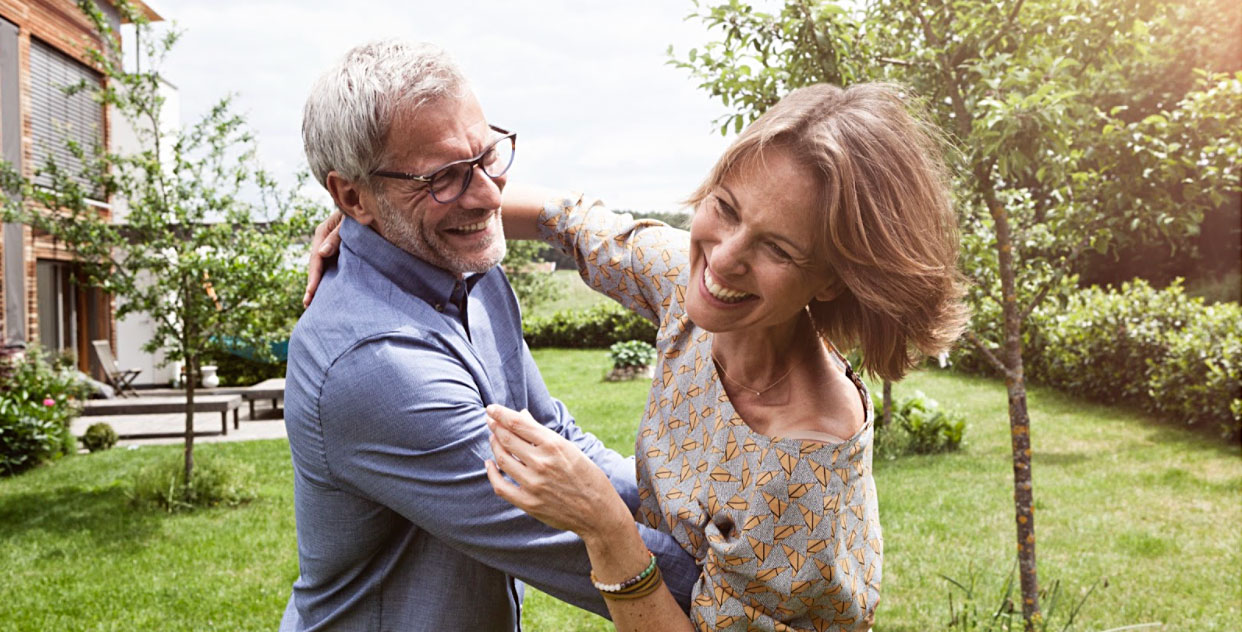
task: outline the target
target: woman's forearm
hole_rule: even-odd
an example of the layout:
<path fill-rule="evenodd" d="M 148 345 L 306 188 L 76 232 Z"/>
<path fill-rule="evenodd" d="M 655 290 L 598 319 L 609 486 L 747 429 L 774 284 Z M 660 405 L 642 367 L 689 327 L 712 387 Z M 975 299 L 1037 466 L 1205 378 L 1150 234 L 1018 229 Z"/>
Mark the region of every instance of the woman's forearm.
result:
<path fill-rule="evenodd" d="M 506 239 L 529 240 L 538 239 L 537 218 L 545 202 L 558 196 L 563 197 L 569 195 L 568 192 L 550 188 L 511 183 L 506 185 L 502 193 L 502 218 Z"/>
<path fill-rule="evenodd" d="M 596 581 L 617 584 L 636 576 L 650 563 L 650 555 L 634 523 L 628 521 L 618 524 L 607 532 L 584 537 Z M 605 595 L 605 600 L 616 629 L 621 632 L 657 631 L 693 631 L 691 622 L 671 594 L 666 585 L 662 584 L 656 591 L 649 595 L 636 599 L 613 599 Z"/>

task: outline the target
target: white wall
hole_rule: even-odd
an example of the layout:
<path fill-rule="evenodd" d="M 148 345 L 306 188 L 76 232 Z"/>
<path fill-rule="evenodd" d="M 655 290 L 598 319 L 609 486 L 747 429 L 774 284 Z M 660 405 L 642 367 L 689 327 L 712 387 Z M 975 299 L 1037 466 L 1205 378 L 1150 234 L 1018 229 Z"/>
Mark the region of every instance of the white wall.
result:
<path fill-rule="evenodd" d="M 167 385 L 173 378 L 175 369 L 172 365 L 157 368 L 165 355 L 158 351 L 153 354 L 142 351 L 141 347 L 152 338 L 154 329 L 149 316 L 144 313 L 136 313 L 116 320 L 117 362 L 123 368 L 138 368 L 142 371 L 135 380 L 135 384 L 150 384 Z M 142 149 L 138 134 L 130 122 L 113 109 L 109 113 L 111 124 L 111 151 L 118 153 L 134 153 Z M 164 99 L 161 115 L 161 125 L 166 133 L 180 125 L 180 102 L 178 89 L 170 83 L 162 80 L 160 92 Z M 123 223 L 128 215 L 129 207 L 127 200 L 115 195 L 111 203 L 114 223 Z M 118 308 L 122 301 L 118 298 Z"/>

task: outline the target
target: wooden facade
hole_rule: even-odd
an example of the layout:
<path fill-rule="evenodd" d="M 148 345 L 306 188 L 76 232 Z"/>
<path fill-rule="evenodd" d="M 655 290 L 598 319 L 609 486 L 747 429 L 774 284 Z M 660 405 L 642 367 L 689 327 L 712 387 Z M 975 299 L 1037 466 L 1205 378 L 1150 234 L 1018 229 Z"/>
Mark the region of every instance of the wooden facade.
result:
<path fill-rule="evenodd" d="M 92 26 L 72 0 L 0 0 L 0 104 L 3 108 L 0 135 L 4 161 L 19 166 L 24 176 L 33 177 L 41 157 L 49 152 L 48 143 L 35 141 L 48 136 L 46 107 L 57 97 L 48 91 L 46 73 L 59 69 L 104 81 L 92 68 L 83 50 L 99 46 Z M 89 372 L 93 361 L 89 353 L 91 339 L 109 339 L 115 348 L 115 306 L 111 297 L 80 284 L 72 250 L 48 236 L 23 225 L 6 224 L 0 242 L 0 339 L 5 345 L 38 342 L 76 352 L 79 367 Z M 99 112 L 84 111 L 80 100 L 73 115 L 80 128 L 90 124 L 94 139 L 106 146 L 111 142 L 109 114 L 102 104 Z M 120 16 L 111 4 L 96 0 L 119 34 Z M 107 219 L 112 215 L 107 200 L 99 200 L 98 212 Z M 161 19 L 143 3 L 136 3 L 153 20 Z"/>

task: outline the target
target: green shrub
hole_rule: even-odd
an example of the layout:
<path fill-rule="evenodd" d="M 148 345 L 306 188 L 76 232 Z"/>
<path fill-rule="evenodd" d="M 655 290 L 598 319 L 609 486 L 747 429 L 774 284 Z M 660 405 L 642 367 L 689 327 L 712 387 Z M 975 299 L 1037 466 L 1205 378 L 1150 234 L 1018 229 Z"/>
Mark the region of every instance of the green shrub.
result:
<path fill-rule="evenodd" d="M 217 458 L 196 458 L 191 484 L 185 485 L 184 458 L 182 454 L 176 453 L 149 465 L 135 473 L 128 495 L 133 506 L 144 508 L 157 508 L 169 512 L 189 511 L 199 508 L 222 506 L 235 507 L 256 498 L 252 488 L 255 478 L 255 470 L 253 464 Z"/>
<path fill-rule="evenodd" d="M 614 369 L 649 366 L 655 359 L 657 354 L 656 349 L 646 342 L 639 340 L 629 340 L 629 341 L 614 343 L 609 349 L 609 355 Z"/>
<path fill-rule="evenodd" d="M 908 454 L 929 454 L 956 450 L 961 446 L 965 428 L 964 416 L 959 413 L 941 410 L 939 403 L 916 390 L 915 395 L 901 400 L 894 398 L 891 426 L 876 425 L 875 453 L 881 458 L 891 459 Z M 883 401 L 881 393 L 871 393 L 877 422 L 883 417 Z"/>
<path fill-rule="evenodd" d="M 60 444 L 58 450 L 58 456 L 67 456 L 76 454 L 78 451 L 78 438 L 73 433 L 69 423 L 66 423 L 60 427 L 59 436 Z"/>
<path fill-rule="evenodd" d="M 1242 329 L 1242 310 L 1236 302 L 1205 305 L 1203 299 L 1189 296 L 1178 281 L 1161 291 L 1138 279 L 1117 289 L 1089 288 L 1070 293 L 1062 305 L 1052 301 L 1033 311 L 1023 333 L 1024 363 L 1027 380 L 1107 403 L 1129 403 L 1196 427 L 1217 427 L 1227 438 L 1242 434 Z M 990 368 L 972 347 L 962 345 L 954 352 L 954 366 L 962 370 L 990 373 Z"/>
<path fill-rule="evenodd" d="M 511 240 L 507 242 L 506 254 L 501 264 L 523 311 L 529 310 L 540 304 L 558 299 L 565 292 L 551 273 L 539 270 L 537 263 L 544 260 L 544 254 L 552 249 L 547 243 L 527 240 Z"/>
<path fill-rule="evenodd" d="M 1100 400 L 1115 401 L 1137 401 L 1147 392 L 1148 359 L 1161 357 L 1168 332 L 1180 330 L 1195 316 L 1197 305 L 1175 285 L 1164 291 L 1154 290 L 1143 281 L 1124 285 L 1120 292 L 1093 287 L 1072 294 L 1063 308 L 1054 313 L 1041 314 L 1035 342 L 1038 353 L 1032 353 L 1028 373 L 1033 380 L 1056 385 L 1071 392 Z"/>
<path fill-rule="evenodd" d="M 48 460 L 75 453 L 77 448 L 76 439 L 70 431 L 70 424 L 80 411 L 81 402 L 89 393 L 89 387 L 79 379 L 71 359 L 62 357 L 49 358 L 37 347 L 31 347 L 23 357 L 10 355 L 0 358 L 0 474 L 12 475 L 36 466 Z"/>
<path fill-rule="evenodd" d="M 654 344 L 657 328 L 652 322 L 609 301 L 584 310 L 561 311 L 549 317 L 531 319 L 524 323 L 524 337 L 530 347 L 599 348 L 608 348 L 613 344 L 630 340 L 639 340 Z"/>
<path fill-rule="evenodd" d="M 81 440 L 84 446 L 91 452 L 95 452 L 110 449 L 118 442 L 118 435 L 110 425 L 104 422 L 98 422 L 88 427 Z"/>
<path fill-rule="evenodd" d="M 61 434 L 63 427 L 51 419 L 39 414 L 37 407 L 21 402 L 15 402 L 6 397 L 0 399 L 0 473 L 11 475 L 24 471 L 54 457 L 63 445 Z"/>
<path fill-rule="evenodd" d="M 1242 312 L 1236 303 L 1219 303 L 1198 309 L 1194 322 L 1181 329 L 1165 332 L 1163 354 L 1148 359 L 1147 386 L 1148 407 L 1153 411 L 1188 424 L 1217 424 L 1226 436 L 1237 436 L 1242 430 Z"/>

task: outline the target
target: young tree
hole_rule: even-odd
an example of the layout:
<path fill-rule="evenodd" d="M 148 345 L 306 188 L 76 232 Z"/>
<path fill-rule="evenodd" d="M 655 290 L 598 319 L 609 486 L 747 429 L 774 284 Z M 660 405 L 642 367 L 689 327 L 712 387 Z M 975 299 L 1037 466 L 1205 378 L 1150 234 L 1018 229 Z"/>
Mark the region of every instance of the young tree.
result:
<path fill-rule="evenodd" d="M 975 313 L 967 339 L 1004 379 L 1009 402 L 1022 611 L 1029 630 L 1041 620 L 1036 569 L 1030 429 L 1023 364 L 1023 325 L 1037 305 L 1073 287 L 1073 262 L 1089 247 L 1103 252 L 1127 240 L 1180 237 L 1194 230 L 1206 211 L 1239 190 L 1238 158 L 1242 155 L 1242 77 L 1203 73 L 1190 94 L 1177 94 L 1171 81 L 1161 90 L 1133 84 L 1136 77 L 1158 77 L 1186 59 L 1163 48 L 1183 38 L 1184 9 L 1173 3 L 1150 0 L 1009 0 L 998 2 L 877 0 L 864 4 L 787 0 L 779 15 L 763 13 L 738 0 L 714 6 L 698 5 L 697 17 L 724 36 L 676 61 L 733 110 L 720 121 L 722 132 L 740 129 L 791 89 L 816 82 L 896 81 L 912 89 L 911 101 L 926 110 L 959 149 L 957 187 L 963 238 L 963 266 L 975 282 L 970 295 Z"/>
<path fill-rule="evenodd" d="M 539 270 L 538 265 L 544 261 L 544 255 L 552 249 L 545 243 L 527 240 L 509 240 L 507 244 L 507 252 L 501 264 L 513 288 L 523 312 L 527 313 L 536 305 L 560 298 L 563 289 L 557 284 L 553 275 Z"/>
<path fill-rule="evenodd" d="M 82 173 L 69 173 L 52 161 L 35 171 L 50 177 L 51 186 L 37 186 L 5 165 L 3 176 L 6 221 L 22 221 L 70 245 L 91 282 L 119 299 L 117 317 L 144 312 L 154 323 L 154 336 L 143 347 L 149 351 L 164 349 L 167 361 L 183 361 L 187 377 L 185 431 L 185 482 L 188 487 L 193 471 L 193 412 L 195 380 L 203 354 L 226 341 L 250 345 L 267 354 L 271 342 L 286 338 L 299 312 L 303 273 L 296 257 L 324 209 L 280 188 L 257 164 L 254 141 L 240 116 L 230 112 L 228 99 L 222 100 L 198 121 L 184 130 L 164 120 L 158 66 L 177 39 L 176 31 L 155 34 L 144 16 L 127 2 L 117 3 L 124 19 L 136 26 L 144 70 L 130 73 L 123 68 L 119 39 L 92 0 L 79 0 L 79 7 L 92 21 L 104 46 L 86 52 L 106 80 L 93 96 L 132 123 L 143 149 L 124 156 L 99 147 L 69 147 L 84 165 Z M 102 192 L 106 199 L 125 198 L 130 209 L 124 224 L 110 224 L 88 200 Z M 81 84 L 66 90 L 90 90 Z"/>

